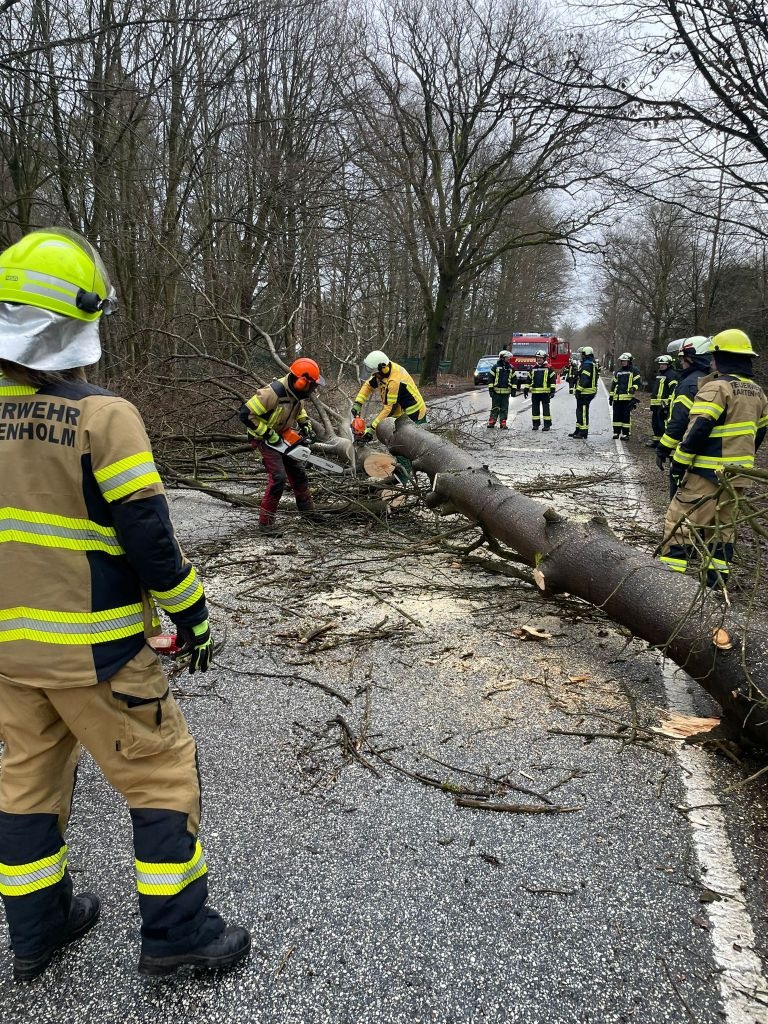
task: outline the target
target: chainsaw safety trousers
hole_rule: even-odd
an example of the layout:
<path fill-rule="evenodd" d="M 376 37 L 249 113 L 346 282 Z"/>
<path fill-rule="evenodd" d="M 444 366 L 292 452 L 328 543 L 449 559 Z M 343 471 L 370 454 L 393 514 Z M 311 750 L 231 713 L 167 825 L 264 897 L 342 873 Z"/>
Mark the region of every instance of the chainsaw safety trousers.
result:
<path fill-rule="evenodd" d="M 302 512 L 310 511 L 314 508 L 307 475 L 302 465 L 288 456 L 284 457 L 281 453 L 260 442 L 253 444 L 260 451 L 267 473 L 267 485 L 259 509 L 259 523 L 265 525 L 273 523 L 278 506 L 286 485 L 290 486 L 295 498 L 297 507 Z"/>

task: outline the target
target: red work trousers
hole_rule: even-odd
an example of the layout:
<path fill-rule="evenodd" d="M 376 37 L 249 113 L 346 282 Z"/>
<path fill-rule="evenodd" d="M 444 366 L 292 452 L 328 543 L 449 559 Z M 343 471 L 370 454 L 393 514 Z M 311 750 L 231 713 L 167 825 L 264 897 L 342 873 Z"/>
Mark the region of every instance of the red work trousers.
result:
<path fill-rule="evenodd" d="M 281 497 L 287 483 L 293 491 L 297 507 L 301 511 L 308 511 L 312 509 L 313 503 L 309 488 L 309 483 L 305 470 L 296 460 L 286 457 L 261 442 L 252 442 L 261 454 L 268 476 L 266 489 L 259 510 L 259 522 L 264 525 L 274 522 L 275 514 Z"/>

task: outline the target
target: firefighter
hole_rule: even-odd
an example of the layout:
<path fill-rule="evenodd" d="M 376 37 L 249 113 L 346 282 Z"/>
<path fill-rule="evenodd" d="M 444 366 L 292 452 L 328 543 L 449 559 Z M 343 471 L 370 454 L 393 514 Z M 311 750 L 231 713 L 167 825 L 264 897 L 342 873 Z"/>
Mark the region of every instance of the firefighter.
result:
<path fill-rule="evenodd" d="M 768 401 L 762 389 L 753 379 L 753 358 L 756 354 L 747 335 L 742 330 L 728 329 L 712 338 L 712 364 L 715 372 L 704 377 L 689 411 L 689 425 L 673 456 L 677 469 L 674 475 L 680 482 L 673 496 L 666 515 L 660 560 L 673 570 L 684 572 L 696 548 L 695 539 L 707 551 L 704 557 L 708 586 L 724 585 L 733 555 L 738 499 L 720 489 L 718 472 L 727 467 L 753 468 L 756 451 L 763 442 L 768 426 Z M 730 480 L 737 495 L 749 482 L 747 478 L 736 476 Z"/>
<path fill-rule="evenodd" d="M 582 360 L 574 388 L 576 396 L 576 429 L 569 437 L 584 439 L 588 438 L 589 422 L 589 407 L 597 391 L 598 381 L 598 372 L 592 347 L 584 346 L 578 350 Z"/>
<path fill-rule="evenodd" d="M 507 424 L 510 396 L 516 388 L 515 372 L 510 362 L 511 354 L 508 350 L 501 350 L 497 362 L 492 368 L 489 389 L 491 404 L 490 416 L 487 427 L 493 430 L 498 417 L 500 429 L 504 430 L 508 429 Z"/>
<path fill-rule="evenodd" d="M 685 434 L 688 427 L 690 410 L 703 378 L 708 374 L 710 367 L 710 338 L 703 336 L 692 336 L 682 341 L 678 353 L 681 368 L 679 371 L 669 415 L 664 432 L 657 445 L 656 462 L 660 469 L 665 470 L 666 460 L 670 458 Z M 671 461 L 669 479 L 670 498 L 674 495 L 680 483 L 680 467 Z"/>
<path fill-rule="evenodd" d="M 362 386 L 352 406 L 351 414 L 353 418 L 359 415 L 363 405 L 377 390 L 383 406 L 363 435 L 368 439 L 372 439 L 376 428 L 382 420 L 389 417 L 398 418 L 404 415 L 420 426 L 426 423 L 427 415 L 426 405 L 412 377 L 405 368 L 393 361 L 381 350 L 374 350 L 364 357 L 364 367 L 373 374 Z M 398 454 L 394 474 L 397 481 L 404 485 L 408 482 L 412 469 L 411 461 Z"/>
<path fill-rule="evenodd" d="M 631 415 L 633 410 L 638 403 L 636 396 L 641 380 L 640 375 L 635 372 L 632 363 L 632 354 L 624 351 L 619 358 L 619 368 L 614 373 L 609 394 L 609 403 L 613 408 L 613 438 L 617 439 L 623 436 L 629 437 L 631 432 Z"/>
<path fill-rule="evenodd" d="M 578 378 L 579 370 L 579 358 L 575 353 L 571 355 L 568 369 L 566 373 L 566 381 L 568 385 L 569 394 L 573 394 L 576 382 Z"/>
<path fill-rule="evenodd" d="M 0 731 L 6 743 L 0 779 L 0 885 L 14 956 L 14 978 L 28 982 L 44 971 L 58 950 L 89 932 L 100 915 L 99 897 L 89 892 L 74 895 L 65 840 L 80 743 L 128 802 L 132 823 L 141 928 L 140 973 L 171 974 L 181 965 L 215 968 L 230 966 L 247 956 L 251 940 L 247 929 L 229 926 L 207 903 L 207 865 L 198 837 L 200 790 L 194 742 L 146 635 L 157 633 L 156 604 L 174 621 L 192 672 L 209 669 L 213 647 L 203 586 L 176 542 L 161 482 L 140 414 L 129 402 L 87 383 L 83 368 L 100 359 L 99 318 L 115 310 L 115 294 L 99 256 L 86 240 L 64 228 L 31 232 L 0 255 L 0 496 L 3 585 L 0 591 Z M 119 851 L 104 850 L 104 859 L 119 860 Z"/>
<path fill-rule="evenodd" d="M 258 532 L 279 537 L 282 532 L 275 523 L 275 515 L 286 484 L 292 489 L 299 514 L 311 520 L 316 516 L 307 473 L 299 462 L 268 446 L 280 443 L 282 432 L 295 426 L 307 444 L 315 437 L 310 418 L 303 405 L 303 400 L 325 383 L 317 363 L 311 359 L 302 357 L 292 363 L 287 374 L 259 390 L 240 410 L 240 418 L 246 424 L 249 441 L 261 454 L 267 473 L 267 485 L 259 509 Z"/>
<path fill-rule="evenodd" d="M 550 402 L 555 393 L 557 378 L 556 372 L 547 365 L 547 355 L 545 351 L 540 350 L 536 352 L 536 363 L 532 371 L 530 387 L 532 415 L 532 429 L 535 431 L 539 429 L 543 416 L 543 431 L 550 431 L 551 424 Z"/>
<path fill-rule="evenodd" d="M 660 355 L 655 360 L 658 368 L 653 387 L 652 395 L 650 402 L 653 435 L 651 440 L 647 442 L 647 447 L 656 448 L 661 440 L 669 414 L 672 400 L 677 382 L 677 377 L 672 367 L 673 358 L 669 355 Z"/>

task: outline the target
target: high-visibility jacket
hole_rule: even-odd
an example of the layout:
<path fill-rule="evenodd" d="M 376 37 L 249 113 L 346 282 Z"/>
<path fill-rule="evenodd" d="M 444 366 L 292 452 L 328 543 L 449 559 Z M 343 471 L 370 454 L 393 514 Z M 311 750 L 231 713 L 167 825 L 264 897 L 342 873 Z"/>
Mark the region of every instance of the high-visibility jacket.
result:
<path fill-rule="evenodd" d="M 763 442 L 768 426 L 768 399 L 760 386 L 750 378 L 738 375 L 714 373 L 703 378 L 690 410 L 689 428 L 672 458 L 681 474 L 685 469 L 713 480 L 717 480 L 717 471 L 727 466 L 753 468 L 756 451 Z"/>
<path fill-rule="evenodd" d="M 615 401 L 628 401 L 635 397 L 640 385 L 641 379 L 631 366 L 625 369 L 620 369 L 614 372 L 610 390 L 610 397 Z"/>
<path fill-rule="evenodd" d="M 489 390 L 498 394 L 510 394 L 515 383 L 514 379 L 515 371 L 505 360 L 497 362 L 492 369 L 489 384 Z"/>
<path fill-rule="evenodd" d="M 671 404 L 672 397 L 674 393 L 677 382 L 677 377 L 671 369 L 666 372 L 659 372 L 655 378 L 650 403 L 651 408 L 663 407 L 668 408 Z"/>
<path fill-rule="evenodd" d="M 530 394 L 545 394 L 549 392 L 553 396 L 556 388 L 557 375 L 554 370 L 546 366 L 535 366 L 531 372 L 531 381 L 529 387 Z"/>
<path fill-rule="evenodd" d="M 268 386 L 258 390 L 242 407 L 240 417 L 246 425 L 249 439 L 256 441 L 263 440 L 272 431 L 279 433 L 288 428 L 305 423 L 310 419 L 301 401 L 288 387 L 288 376 L 272 381 Z"/>
<path fill-rule="evenodd" d="M 690 411 L 699 388 L 701 380 L 707 375 L 707 369 L 700 365 L 694 365 L 682 371 L 677 380 L 668 418 L 665 427 L 665 431 L 658 443 L 658 448 L 660 452 L 670 455 L 677 447 L 687 431 L 689 423 Z"/>
<path fill-rule="evenodd" d="M 7 682 L 46 688 L 84 686 L 110 678 L 143 648 L 146 636 L 157 632 L 156 603 L 178 624 L 192 627 L 207 616 L 203 588 L 192 565 L 184 557 L 175 538 L 162 485 L 140 414 L 129 402 L 80 380 L 54 384 L 38 389 L 0 376 L 0 558 L 3 580 L 0 590 L 0 678 Z"/>
<path fill-rule="evenodd" d="M 383 407 L 371 423 L 371 428 L 375 430 L 382 420 L 389 417 L 398 418 L 404 414 L 415 420 L 423 420 L 427 414 L 426 405 L 411 375 L 399 364 L 390 362 L 390 373 L 386 376 L 375 374 L 363 384 L 355 400 L 356 404 L 363 405 L 377 390 Z"/>
<path fill-rule="evenodd" d="M 585 397 L 593 396 L 597 393 L 598 377 L 598 372 L 596 364 L 591 358 L 585 358 L 582 362 L 574 389 L 577 395 L 581 395 Z"/>

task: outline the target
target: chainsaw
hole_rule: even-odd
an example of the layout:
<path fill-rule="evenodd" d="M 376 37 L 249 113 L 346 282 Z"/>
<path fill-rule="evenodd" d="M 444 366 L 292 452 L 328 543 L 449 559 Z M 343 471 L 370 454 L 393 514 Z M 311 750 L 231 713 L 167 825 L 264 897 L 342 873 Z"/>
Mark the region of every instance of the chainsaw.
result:
<path fill-rule="evenodd" d="M 343 468 L 337 464 L 313 454 L 307 444 L 299 433 L 291 428 L 287 428 L 282 432 L 280 441 L 274 444 L 266 443 L 266 447 L 276 451 L 301 463 L 311 465 L 332 473 L 343 474 Z"/>
<path fill-rule="evenodd" d="M 351 427 L 353 435 L 354 444 L 362 444 L 371 442 L 371 437 L 365 435 L 366 427 L 366 421 L 360 415 L 356 415 L 351 422 Z"/>

